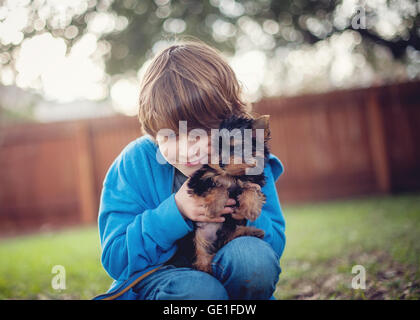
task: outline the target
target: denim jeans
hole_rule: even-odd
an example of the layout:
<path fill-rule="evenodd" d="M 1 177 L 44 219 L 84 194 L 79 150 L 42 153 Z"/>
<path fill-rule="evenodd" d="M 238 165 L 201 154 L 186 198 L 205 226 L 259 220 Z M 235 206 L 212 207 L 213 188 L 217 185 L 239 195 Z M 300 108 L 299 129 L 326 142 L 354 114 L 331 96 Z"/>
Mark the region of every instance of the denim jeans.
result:
<path fill-rule="evenodd" d="M 199 300 L 256 299 L 272 299 L 281 270 L 278 256 L 268 243 L 255 237 L 246 236 L 237 238 L 228 243 L 217 252 L 212 262 L 213 275 L 189 268 L 180 268 L 170 265 L 164 266 L 144 279 L 132 289 L 137 299 L 146 300 L 188 300 L 192 299 Z"/>

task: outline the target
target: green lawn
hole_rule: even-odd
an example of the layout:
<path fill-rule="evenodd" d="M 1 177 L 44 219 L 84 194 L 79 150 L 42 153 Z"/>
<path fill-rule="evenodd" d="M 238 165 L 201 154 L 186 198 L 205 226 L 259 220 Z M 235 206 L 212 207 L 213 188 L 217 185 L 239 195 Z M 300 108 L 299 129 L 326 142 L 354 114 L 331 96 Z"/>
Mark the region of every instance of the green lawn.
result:
<path fill-rule="evenodd" d="M 379 197 L 340 201 L 300 206 L 283 206 L 286 222 L 287 245 L 281 263 L 283 271 L 279 281 L 275 295 L 278 299 L 420 299 L 420 194 L 409 194 L 392 197 Z M 90 227 L 0 240 L 0 299 L 88 299 L 107 290 L 111 281 L 100 265 L 100 253 L 99 240 L 96 227 Z M 351 288 L 352 275 L 351 270 L 354 265 L 363 265 L 366 271 L 366 290 L 356 290 Z M 54 265 L 61 265 L 65 267 L 66 275 L 66 289 L 61 291 L 52 289 L 51 282 L 54 276 L 51 272 Z"/>
<path fill-rule="evenodd" d="M 96 227 L 70 229 L 65 231 L 20 237 L 0 241 L 0 299 L 88 299 L 107 290 L 112 281 L 105 272 L 100 263 L 100 248 L 98 232 Z M 56 274 L 51 273 L 54 265 L 64 266 L 66 275 L 66 290 L 53 290 L 51 283 L 53 278 Z"/>
<path fill-rule="evenodd" d="M 348 201 L 339 201 L 320 204 L 288 207 L 283 208 L 286 218 L 286 232 L 287 242 L 281 264 L 283 271 L 275 293 L 276 299 L 420 299 L 420 197 L 419 193 L 401 196 L 368 198 Z M 366 271 L 366 290 L 356 290 L 351 287 L 352 279 L 357 274 L 352 274 L 353 265 L 362 265 Z"/>

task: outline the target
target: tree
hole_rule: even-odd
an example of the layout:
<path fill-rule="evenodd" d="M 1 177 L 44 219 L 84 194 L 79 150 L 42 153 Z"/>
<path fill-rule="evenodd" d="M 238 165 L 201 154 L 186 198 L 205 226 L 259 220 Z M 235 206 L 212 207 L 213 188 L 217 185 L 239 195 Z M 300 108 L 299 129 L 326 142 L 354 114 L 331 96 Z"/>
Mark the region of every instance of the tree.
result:
<path fill-rule="evenodd" d="M 14 68 L 14 52 L 22 43 L 22 39 L 44 32 L 49 32 L 55 36 L 64 38 L 67 43 L 68 50 L 87 32 L 95 33 L 103 44 L 110 48 L 106 58 L 106 69 L 109 74 L 119 74 L 131 70 L 138 70 L 152 54 L 151 48 L 162 40 L 171 41 L 179 34 L 187 34 L 199 38 L 223 51 L 233 53 L 238 49 L 238 43 L 247 37 L 252 39 L 253 28 L 257 27 L 264 31 L 263 38 L 267 40 L 267 45 L 254 41 L 254 45 L 264 50 L 269 54 L 277 48 L 286 46 L 295 48 L 305 44 L 314 44 L 350 29 L 359 34 L 368 52 L 374 44 L 390 49 L 395 60 L 405 61 L 407 49 L 420 50 L 419 15 L 419 7 L 415 0 L 389 0 L 382 3 L 366 1 L 293 0 L 214 0 L 206 1 L 184 0 L 118 0 L 92 0 L 88 1 L 74 1 L 66 7 L 43 1 L 23 1 L 21 8 L 28 18 L 15 38 L 2 36 L 0 44 L 2 54 L 0 61 L 4 67 L 8 65 Z M 0 20 L 5 24 L 11 12 L 6 12 L 11 1 L 3 1 L 0 8 Z M 365 19 L 366 25 L 357 24 L 358 15 Z"/>

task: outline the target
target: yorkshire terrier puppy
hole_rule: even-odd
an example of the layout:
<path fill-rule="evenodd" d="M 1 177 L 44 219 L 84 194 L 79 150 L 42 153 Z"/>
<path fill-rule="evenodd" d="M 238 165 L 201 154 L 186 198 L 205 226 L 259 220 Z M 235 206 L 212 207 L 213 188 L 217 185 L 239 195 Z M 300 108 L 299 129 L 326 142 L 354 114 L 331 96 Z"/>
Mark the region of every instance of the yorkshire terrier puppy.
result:
<path fill-rule="evenodd" d="M 219 163 L 215 164 L 209 163 L 204 165 L 192 175 L 188 183 L 189 193 L 194 197 L 203 197 L 207 216 L 213 218 L 222 212 L 228 199 L 232 198 L 236 200 L 234 207 L 236 218 L 233 218 L 231 214 L 225 215 L 225 221 L 221 223 L 211 223 L 199 222 L 195 223 L 194 241 L 196 257 L 193 266 L 197 269 L 212 274 L 211 263 L 214 256 L 218 250 L 230 241 L 241 236 L 254 236 L 260 238 L 264 238 L 264 231 L 254 227 L 246 226 L 248 220 L 255 221 L 259 216 L 266 199 L 261 189 L 266 183 L 263 168 L 256 174 L 246 174 L 246 170 L 255 168 L 257 164 L 255 159 L 260 158 L 264 167 L 268 159 L 269 151 L 267 142 L 271 138 L 268 121 L 270 115 L 264 115 L 255 119 L 233 116 L 221 122 L 219 130 L 226 129 L 233 133 L 235 128 L 237 133 L 240 132 L 242 137 L 239 142 L 234 137 L 230 137 L 228 142 L 218 135 L 211 143 L 211 148 L 219 154 Z M 239 164 L 234 162 L 236 147 L 238 143 L 242 145 Z M 252 141 L 252 153 L 245 155 L 245 142 L 249 146 Z M 264 135 L 257 135 L 255 129 L 264 129 Z M 227 157 L 222 154 L 222 150 L 230 152 L 227 156 L 229 163 L 225 163 Z M 246 135 L 252 139 L 246 140 L 245 129 L 250 129 Z M 223 149 L 223 142 L 229 144 Z M 257 147 L 257 139 L 261 144 Z M 218 151 L 213 147 L 218 145 Z"/>

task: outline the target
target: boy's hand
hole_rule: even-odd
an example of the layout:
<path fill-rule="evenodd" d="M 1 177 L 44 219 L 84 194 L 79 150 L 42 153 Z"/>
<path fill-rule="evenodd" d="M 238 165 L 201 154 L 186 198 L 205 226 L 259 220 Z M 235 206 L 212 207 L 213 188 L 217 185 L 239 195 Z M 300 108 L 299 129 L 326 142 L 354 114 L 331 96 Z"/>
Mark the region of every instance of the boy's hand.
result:
<path fill-rule="evenodd" d="M 205 210 L 203 204 L 204 204 L 204 200 L 193 196 L 187 193 L 188 187 L 188 183 L 189 179 L 188 178 L 175 195 L 175 199 L 177 206 L 183 217 L 198 222 L 224 222 L 225 218 L 220 215 L 232 213 L 233 209 L 228 205 L 232 205 L 236 203 L 236 200 L 229 198 L 224 209 L 217 218 L 210 218 L 205 215 Z"/>

